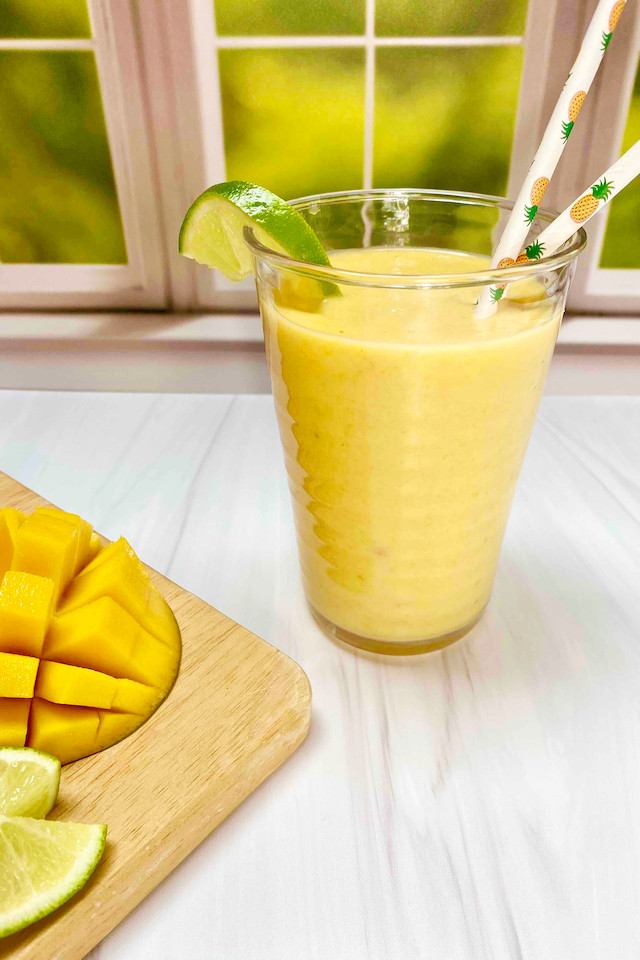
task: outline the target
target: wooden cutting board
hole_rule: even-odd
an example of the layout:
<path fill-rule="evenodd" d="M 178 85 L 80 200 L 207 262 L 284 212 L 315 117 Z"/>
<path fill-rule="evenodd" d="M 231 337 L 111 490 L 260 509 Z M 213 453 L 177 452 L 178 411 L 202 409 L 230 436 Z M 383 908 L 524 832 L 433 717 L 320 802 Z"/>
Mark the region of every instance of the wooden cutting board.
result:
<path fill-rule="evenodd" d="M 173 609 L 182 632 L 183 654 L 179 677 L 167 700 L 144 726 L 121 743 L 63 768 L 59 800 L 50 818 L 109 824 L 106 854 L 85 889 L 50 917 L 0 942 L 0 958 L 19 960 L 80 960 L 111 930 L 301 743 L 309 729 L 311 696 L 309 682 L 303 670 L 287 656 L 153 570 L 150 575 Z M 29 512 L 46 501 L 0 472 L 0 506 L 11 506 Z"/>

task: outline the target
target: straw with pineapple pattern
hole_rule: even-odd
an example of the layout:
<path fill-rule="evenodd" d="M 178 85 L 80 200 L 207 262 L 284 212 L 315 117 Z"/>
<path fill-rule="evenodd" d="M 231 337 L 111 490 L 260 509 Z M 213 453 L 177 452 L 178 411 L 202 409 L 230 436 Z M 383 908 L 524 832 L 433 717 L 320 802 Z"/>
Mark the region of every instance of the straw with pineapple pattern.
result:
<path fill-rule="evenodd" d="M 528 260 L 552 254 L 575 233 L 578 225 L 582 225 L 602 210 L 607 203 L 640 174 L 640 139 L 627 151 L 578 198 L 569 206 L 547 227 L 539 235 L 521 256 Z"/>
<path fill-rule="evenodd" d="M 492 267 L 504 268 L 528 258 L 520 252 L 530 226 L 534 220 L 552 175 L 555 170 L 599 66 L 626 4 L 626 0 L 600 0 L 585 35 L 579 52 L 552 114 L 539 147 L 523 183 L 491 262 Z M 483 289 L 476 310 L 476 317 L 488 317 L 494 310 L 504 291 L 504 284 Z"/>

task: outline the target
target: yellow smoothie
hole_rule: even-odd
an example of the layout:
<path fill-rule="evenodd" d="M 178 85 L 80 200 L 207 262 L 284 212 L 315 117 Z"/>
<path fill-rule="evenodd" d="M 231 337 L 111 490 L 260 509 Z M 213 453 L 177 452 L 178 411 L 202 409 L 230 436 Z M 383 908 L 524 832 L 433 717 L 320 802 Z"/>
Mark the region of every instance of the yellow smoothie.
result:
<path fill-rule="evenodd" d="M 476 322 L 473 307 L 479 288 L 416 290 L 342 285 L 341 296 L 328 296 L 317 310 L 304 311 L 278 306 L 272 297 L 262 298 L 266 341 L 279 424 L 292 493 L 304 585 L 310 604 L 326 619 L 351 635 L 399 644 L 452 638 L 475 621 L 488 601 L 512 497 L 545 380 L 561 317 L 556 304 L 540 299 L 543 287 L 529 281 L 508 288 L 493 317 Z M 419 275 L 462 273 L 486 268 L 488 260 L 480 256 L 417 248 L 377 248 L 332 252 L 333 267 L 372 273 Z"/>

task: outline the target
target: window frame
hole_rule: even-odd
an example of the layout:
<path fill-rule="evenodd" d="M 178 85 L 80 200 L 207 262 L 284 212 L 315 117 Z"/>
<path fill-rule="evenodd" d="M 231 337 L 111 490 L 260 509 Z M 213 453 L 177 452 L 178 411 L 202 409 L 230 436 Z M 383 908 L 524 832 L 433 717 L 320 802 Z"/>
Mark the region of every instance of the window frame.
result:
<path fill-rule="evenodd" d="M 193 312 L 215 325 L 215 313 L 238 314 L 238 342 L 244 341 L 246 314 L 257 311 L 251 283 L 241 290 L 176 254 L 176 240 L 183 214 L 192 199 L 211 183 L 226 178 L 218 58 L 219 48 L 365 46 L 365 114 L 363 184 L 372 179 L 373 107 L 376 47 L 443 45 L 443 38 L 374 37 L 375 0 L 365 0 L 365 33 L 343 37 L 216 37 L 214 0 L 89 0 L 94 41 L 0 41 L 0 49 L 10 43 L 17 48 L 84 43 L 94 48 L 130 261 L 126 267 L 97 265 L 0 265 L 3 310 L 108 309 L 167 309 L 169 316 Z M 508 195 L 515 194 L 550 114 L 570 62 L 576 53 L 596 0 L 530 0 L 523 37 L 524 55 L 508 184 Z M 544 202 L 549 206 L 563 206 L 585 186 L 580 171 L 599 173 L 616 154 L 626 118 L 635 65 L 624 64 L 640 39 L 640 12 L 630 4 L 623 22 L 634 26 L 616 32 L 612 43 L 617 55 L 608 56 Z M 569 307 L 579 311 L 640 314 L 640 289 L 630 297 L 592 291 L 588 281 L 605 225 L 603 215 L 592 224 L 590 245 L 578 268 Z M 513 37 L 446 37 L 446 45 L 511 44 Z M 617 111 L 611 111 L 606 92 L 620 87 L 626 65 L 625 94 Z M 140 324 L 140 338 L 145 338 L 144 324 Z"/>
<path fill-rule="evenodd" d="M 592 92 L 585 103 L 583 114 L 572 135 L 571 151 L 561 169 L 554 199 L 561 198 L 562 208 L 577 197 L 609 167 L 620 155 L 636 75 L 640 65 L 640 10 L 636 4 L 628 4 L 619 28 L 615 32 Z M 587 228 L 588 244 L 578 261 L 569 299 L 569 309 L 591 314 L 640 315 L 640 269 L 615 269 L 598 267 L 611 207 L 607 207 Z M 582 36 L 593 8 L 592 2 L 583 12 L 578 35 Z M 611 91 L 619 91 L 617 110 L 611 110 Z"/>
<path fill-rule="evenodd" d="M 218 51 L 228 49 L 316 49 L 356 47 L 365 49 L 363 165 L 362 187 L 371 188 L 373 176 L 374 105 L 375 87 L 375 54 L 377 49 L 385 47 L 441 47 L 524 46 L 522 79 L 535 69 L 535 58 L 527 50 L 525 39 L 529 29 L 537 35 L 541 32 L 539 8 L 554 12 L 558 0 L 536 0 L 536 16 L 532 13 L 533 0 L 530 0 L 525 31 L 521 36 L 388 37 L 375 35 L 375 0 L 365 0 L 365 20 L 363 33 L 350 35 L 258 36 L 219 36 L 216 31 L 214 0 L 191 0 L 189 6 L 197 81 L 196 92 L 201 120 L 200 146 L 205 176 L 204 186 L 226 179 L 226 171 Z M 239 285 L 228 282 L 224 277 L 199 271 L 195 283 L 196 307 L 206 310 L 258 310 L 252 282 L 247 281 Z M 512 154 L 509 173 L 509 184 L 525 174 L 528 151 L 534 148 L 531 123 L 522 126 L 516 160 Z M 516 125 L 521 114 L 519 101 L 516 119 Z M 549 13 L 543 19 L 546 28 Z"/>
<path fill-rule="evenodd" d="M 155 179 L 148 136 L 133 17 L 129 0 L 87 0 L 92 36 L 86 39 L 0 39 L 0 50 L 90 51 L 94 53 L 109 145 L 127 252 L 127 264 L 0 264 L 0 284 L 3 310 L 27 309 L 132 308 L 164 308 L 167 304 L 163 247 L 156 197 Z"/>

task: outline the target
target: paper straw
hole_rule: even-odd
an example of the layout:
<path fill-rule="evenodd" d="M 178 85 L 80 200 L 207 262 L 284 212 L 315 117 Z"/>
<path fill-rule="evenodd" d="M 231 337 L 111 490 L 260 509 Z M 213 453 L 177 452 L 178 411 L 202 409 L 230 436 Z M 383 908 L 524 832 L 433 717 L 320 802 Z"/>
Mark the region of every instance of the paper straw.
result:
<path fill-rule="evenodd" d="M 578 227 L 583 225 L 599 212 L 627 185 L 640 174 L 640 139 L 610 167 L 578 198 L 560 214 L 548 227 L 543 230 L 526 252 L 528 259 L 536 259 L 541 256 L 547 256 L 553 253 L 574 234 Z M 531 258 L 530 253 L 536 254 Z"/>
<path fill-rule="evenodd" d="M 554 109 L 537 152 L 528 171 L 491 262 L 491 268 L 512 266 L 522 249 L 526 236 L 561 156 L 613 33 L 626 4 L 626 0 L 600 0 L 582 42 L 580 50 Z M 488 317 L 495 310 L 504 288 L 497 286 L 483 289 L 476 310 L 476 318 Z"/>

